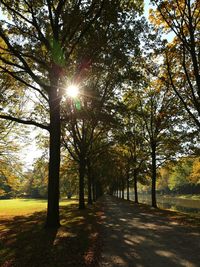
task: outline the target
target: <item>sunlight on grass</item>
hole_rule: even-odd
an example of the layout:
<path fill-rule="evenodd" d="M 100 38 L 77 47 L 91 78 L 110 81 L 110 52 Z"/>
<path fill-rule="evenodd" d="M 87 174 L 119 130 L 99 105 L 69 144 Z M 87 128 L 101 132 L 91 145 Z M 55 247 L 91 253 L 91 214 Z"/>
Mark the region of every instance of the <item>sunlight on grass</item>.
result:
<path fill-rule="evenodd" d="M 200 200 L 200 194 L 195 194 L 191 195 L 179 195 L 176 197 L 183 199 L 189 199 L 196 200 Z"/>
<path fill-rule="evenodd" d="M 20 216 L 25 215 L 29 215 L 35 212 L 44 211 L 47 209 L 47 200 L 37 199 L 10 199 L 8 200 L 0 200 L 0 217 Z M 60 206 L 64 206 L 74 204 L 75 204 L 78 202 L 74 199 L 70 200 L 61 200 L 60 202 Z"/>
<path fill-rule="evenodd" d="M 77 204 L 78 203 L 77 199 L 62 199 L 59 204 L 60 206 L 64 206 L 68 205 Z"/>

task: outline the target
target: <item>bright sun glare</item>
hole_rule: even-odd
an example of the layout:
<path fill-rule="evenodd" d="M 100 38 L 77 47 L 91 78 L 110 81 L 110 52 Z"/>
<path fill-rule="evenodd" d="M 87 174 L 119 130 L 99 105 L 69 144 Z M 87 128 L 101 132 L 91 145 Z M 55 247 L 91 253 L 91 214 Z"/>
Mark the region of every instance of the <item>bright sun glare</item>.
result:
<path fill-rule="evenodd" d="M 77 85 L 73 85 L 73 84 L 67 87 L 67 94 L 68 96 L 73 98 L 77 97 L 79 93 L 79 89 Z"/>

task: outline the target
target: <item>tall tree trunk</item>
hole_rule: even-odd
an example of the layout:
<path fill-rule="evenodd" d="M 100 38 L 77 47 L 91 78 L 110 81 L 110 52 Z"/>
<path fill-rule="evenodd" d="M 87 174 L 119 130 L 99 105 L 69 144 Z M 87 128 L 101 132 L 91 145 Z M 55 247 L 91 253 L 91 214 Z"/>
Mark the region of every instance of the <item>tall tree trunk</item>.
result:
<path fill-rule="evenodd" d="M 101 184 L 97 179 L 96 184 L 96 196 L 97 200 L 101 195 L 102 197 L 102 188 Z"/>
<path fill-rule="evenodd" d="M 96 191 L 95 180 L 93 177 L 92 182 L 92 193 L 93 201 L 96 202 Z"/>
<path fill-rule="evenodd" d="M 137 170 L 134 169 L 134 187 L 135 199 L 135 203 L 138 203 L 138 197 L 137 184 Z"/>
<path fill-rule="evenodd" d="M 129 177 L 130 179 L 129 174 L 129 167 L 127 170 L 126 183 L 127 181 L 127 198 L 128 202 L 130 199 L 129 193 L 130 189 L 130 184 Z"/>
<path fill-rule="evenodd" d="M 87 163 L 88 171 L 88 204 L 92 204 L 92 181 L 91 168 L 89 160 Z"/>
<path fill-rule="evenodd" d="M 152 193 L 151 191 L 152 197 L 152 207 L 153 207 L 157 208 L 156 193 L 156 148 L 155 144 L 152 144 L 151 148 L 152 150 L 151 154 L 152 158 Z"/>
<path fill-rule="evenodd" d="M 92 205 L 92 196 L 91 183 L 91 176 L 88 175 L 88 201 L 87 199 L 88 204 Z"/>
<path fill-rule="evenodd" d="M 60 113 L 60 99 L 54 87 L 52 89 L 49 95 L 50 117 L 50 134 L 49 157 L 49 165 L 48 188 L 48 202 L 47 211 L 46 226 L 47 228 L 56 227 L 60 227 L 59 212 L 59 180 L 60 158 L 60 136 L 61 132 Z"/>
<path fill-rule="evenodd" d="M 119 178 L 118 179 L 118 190 L 119 198 L 121 198 L 121 182 Z"/>
<path fill-rule="evenodd" d="M 124 199 L 124 178 L 122 178 L 122 199 Z"/>
<path fill-rule="evenodd" d="M 119 186 L 118 179 L 117 177 L 116 184 L 116 197 L 119 198 Z"/>
<path fill-rule="evenodd" d="M 79 209 L 84 209 L 85 207 L 84 192 L 84 185 L 85 169 L 85 159 L 81 159 L 79 163 Z"/>

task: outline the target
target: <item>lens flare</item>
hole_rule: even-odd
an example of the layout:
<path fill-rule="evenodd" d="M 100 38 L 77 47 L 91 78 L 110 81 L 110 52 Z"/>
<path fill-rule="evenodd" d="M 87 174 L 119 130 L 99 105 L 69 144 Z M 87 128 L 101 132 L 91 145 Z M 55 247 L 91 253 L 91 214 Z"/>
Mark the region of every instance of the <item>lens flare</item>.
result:
<path fill-rule="evenodd" d="M 68 86 L 67 89 L 67 94 L 68 96 L 73 98 L 77 97 L 79 93 L 79 89 L 77 85 L 72 84 Z"/>

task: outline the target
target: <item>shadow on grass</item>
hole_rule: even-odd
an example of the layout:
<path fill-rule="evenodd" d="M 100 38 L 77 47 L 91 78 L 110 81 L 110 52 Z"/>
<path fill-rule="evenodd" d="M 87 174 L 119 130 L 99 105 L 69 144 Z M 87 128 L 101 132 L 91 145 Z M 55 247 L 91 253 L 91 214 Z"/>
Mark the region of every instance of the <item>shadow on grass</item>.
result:
<path fill-rule="evenodd" d="M 44 224 L 46 213 L 44 212 L 37 212 L 29 216 L 18 216 L 8 220 L 5 219 L 0 221 L 1 228 L 0 241 L 0 266 L 5 267 L 17 266 L 22 267 L 45 267 L 80 266 L 98 266 L 96 261 L 97 259 L 96 243 L 98 243 L 99 234 L 98 231 L 97 214 L 94 208 L 82 211 L 78 210 L 76 204 L 72 204 L 68 206 L 60 208 L 62 226 L 58 229 L 45 229 Z"/>

